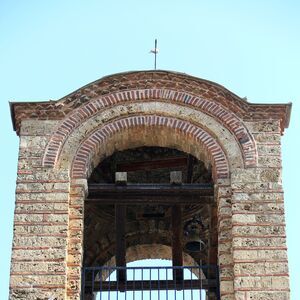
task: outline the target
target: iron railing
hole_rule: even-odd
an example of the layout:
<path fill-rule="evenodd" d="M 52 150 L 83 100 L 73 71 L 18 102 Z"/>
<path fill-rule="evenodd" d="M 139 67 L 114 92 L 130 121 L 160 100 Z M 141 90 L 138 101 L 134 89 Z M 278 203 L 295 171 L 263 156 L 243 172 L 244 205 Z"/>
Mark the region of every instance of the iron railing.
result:
<path fill-rule="evenodd" d="M 219 288 L 219 277 L 218 266 L 214 265 L 202 265 L 204 266 L 164 267 L 87 267 L 83 268 L 82 279 L 82 300 L 89 300 L 93 299 L 100 300 L 120 300 L 124 299 L 133 300 L 182 300 L 206 300 L 206 292 L 211 294 L 209 299 L 220 299 Z"/>

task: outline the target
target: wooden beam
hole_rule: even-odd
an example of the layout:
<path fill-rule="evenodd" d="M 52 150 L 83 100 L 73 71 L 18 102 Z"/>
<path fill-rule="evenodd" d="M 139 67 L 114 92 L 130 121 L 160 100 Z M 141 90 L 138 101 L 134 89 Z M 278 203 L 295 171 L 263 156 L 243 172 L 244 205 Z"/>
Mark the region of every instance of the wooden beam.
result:
<path fill-rule="evenodd" d="M 203 205 L 212 203 L 214 197 L 210 196 L 204 196 L 194 195 L 190 196 L 188 195 L 178 196 L 174 195 L 170 196 L 164 195 L 161 196 L 157 195 L 126 195 L 122 198 L 117 198 L 110 195 L 102 195 L 97 198 L 86 198 L 85 203 L 96 205 L 108 205 L 113 204 L 111 205 L 117 204 L 128 205 L 151 204 L 165 205 L 184 204 L 199 204 Z"/>
<path fill-rule="evenodd" d="M 176 167 L 181 166 L 186 166 L 187 164 L 187 158 L 185 157 L 172 157 L 170 158 L 161 159 L 157 160 L 141 161 L 136 161 L 134 162 L 117 164 L 116 168 L 117 172 L 128 172 L 144 170 L 148 170 L 159 169 Z"/>
<path fill-rule="evenodd" d="M 90 199 L 96 196 L 100 196 L 104 193 L 117 194 L 122 194 L 122 198 L 125 193 L 130 194 L 145 194 L 145 193 L 153 195 L 168 195 L 172 194 L 179 195 L 187 195 L 185 194 L 193 195 L 191 194 L 206 196 L 213 196 L 213 186 L 210 184 L 184 184 L 180 185 L 162 184 L 129 184 L 125 186 L 120 186 L 113 184 L 89 184 L 88 189 Z"/>
<path fill-rule="evenodd" d="M 144 203 L 171 204 L 200 203 L 198 204 L 213 203 L 213 189 L 212 185 L 204 184 L 188 184 L 178 185 L 162 184 L 158 185 L 146 184 L 139 184 L 123 186 L 119 186 L 112 184 L 89 184 L 89 193 L 88 197 L 85 201 L 89 203 L 100 204 L 140 204 Z"/>
<path fill-rule="evenodd" d="M 192 183 L 193 175 L 194 162 L 195 160 L 193 156 L 189 154 L 187 158 L 187 183 Z"/>
<path fill-rule="evenodd" d="M 116 246 L 116 266 L 119 267 L 126 267 L 126 242 L 125 237 L 126 233 L 125 229 L 126 223 L 126 206 L 117 204 L 116 206 L 115 204 L 115 214 Z M 121 282 L 125 282 L 126 280 L 126 269 L 122 269 L 117 271 L 117 279 Z"/>
<path fill-rule="evenodd" d="M 182 225 L 182 213 L 181 206 L 179 205 L 175 205 L 173 206 L 172 207 L 172 262 L 173 266 L 179 266 L 179 267 L 183 265 L 182 233 L 183 230 Z M 175 269 L 174 271 L 173 269 L 173 273 L 174 279 L 175 277 L 177 281 L 182 281 L 183 279 L 183 270 L 181 269 Z"/>

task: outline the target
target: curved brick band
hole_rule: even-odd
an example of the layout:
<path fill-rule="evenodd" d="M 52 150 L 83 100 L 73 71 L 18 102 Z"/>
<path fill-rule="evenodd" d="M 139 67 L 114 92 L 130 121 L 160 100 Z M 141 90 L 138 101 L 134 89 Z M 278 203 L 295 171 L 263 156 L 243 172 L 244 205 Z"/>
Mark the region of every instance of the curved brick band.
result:
<path fill-rule="evenodd" d="M 205 113 L 213 117 L 230 131 L 235 137 L 241 148 L 243 155 L 245 167 L 256 166 L 256 148 L 254 140 L 240 119 L 234 114 L 218 103 L 192 95 L 187 93 L 164 89 L 141 89 L 112 93 L 92 100 L 76 109 L 66 117 L 51 137 L 50 141 L 46 149 L 43 161 L 43 165 L 47 167 L 53 167 L 57 161 L 62 148 L 69 135 L 81 124 L 96 114 L 104 108 L 112 106 L 123 102 L 132 101 L 147 101 L 156 100 L 175 102 L 184 105 L 188 105 Z"/>
<path fill-rule="evenodd" d="M 100 147 L 105 143 L 107 139 L 111 137 L 116 133 L 133 127 L 142 126 L 159 126 L 171 128 L 191 137 L 204 148 L 213 166 L 215 178 L 229 178 L 229 166 L 225 155 L 222 149 L 215 139 L 208 133 L 201 128 L 194 125 L 189 122 L 174 118 L 154 115 L 144 115 L 142 116 L 135 116 L 119 119 L 107 124 L 95 131 L 82 142 L 78 150 L 74 159 L 71 171 L 71 178 L 87 178 L 88 168 L 92 159 L 92 155 L 98 152 Z"/>

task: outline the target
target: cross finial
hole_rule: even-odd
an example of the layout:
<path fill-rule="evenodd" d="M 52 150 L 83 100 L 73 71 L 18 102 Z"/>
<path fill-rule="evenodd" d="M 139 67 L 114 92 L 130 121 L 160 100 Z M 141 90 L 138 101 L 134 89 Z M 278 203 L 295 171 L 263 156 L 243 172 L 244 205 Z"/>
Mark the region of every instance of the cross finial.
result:
<path fill-rule="evenodd" d="M 158 51 L 157 44 L 157 39 L 155 39 L 155 45 L 154 49 L 151 50 L 150 53 L 153 53 L 155 57 L 154 64 L 154 68 L 156 71 L 157 58 L 157 54 L 159 50 Z"/>

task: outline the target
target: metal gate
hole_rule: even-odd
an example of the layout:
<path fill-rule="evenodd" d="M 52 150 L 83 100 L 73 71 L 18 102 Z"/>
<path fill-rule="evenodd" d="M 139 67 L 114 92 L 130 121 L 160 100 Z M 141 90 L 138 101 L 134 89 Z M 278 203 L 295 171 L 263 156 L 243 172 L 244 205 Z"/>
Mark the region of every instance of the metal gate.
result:
<path fill-rule="evenodd" d="M 109 300 L 117 300 L 121 299 L 136 300 L 164 300 L 173 299 L 178 300 L 182 299 L 187 300 L 206 299 L 206 293 L 210 294 L 209 299 L 220 299 L 219 290 L 219 277 L 218 266 L 214 265 L 202 265 L 204 266 L 160 267 L 84 267 L 82 277 L 82 299 L 88 300 L 92 299 Z"/>

